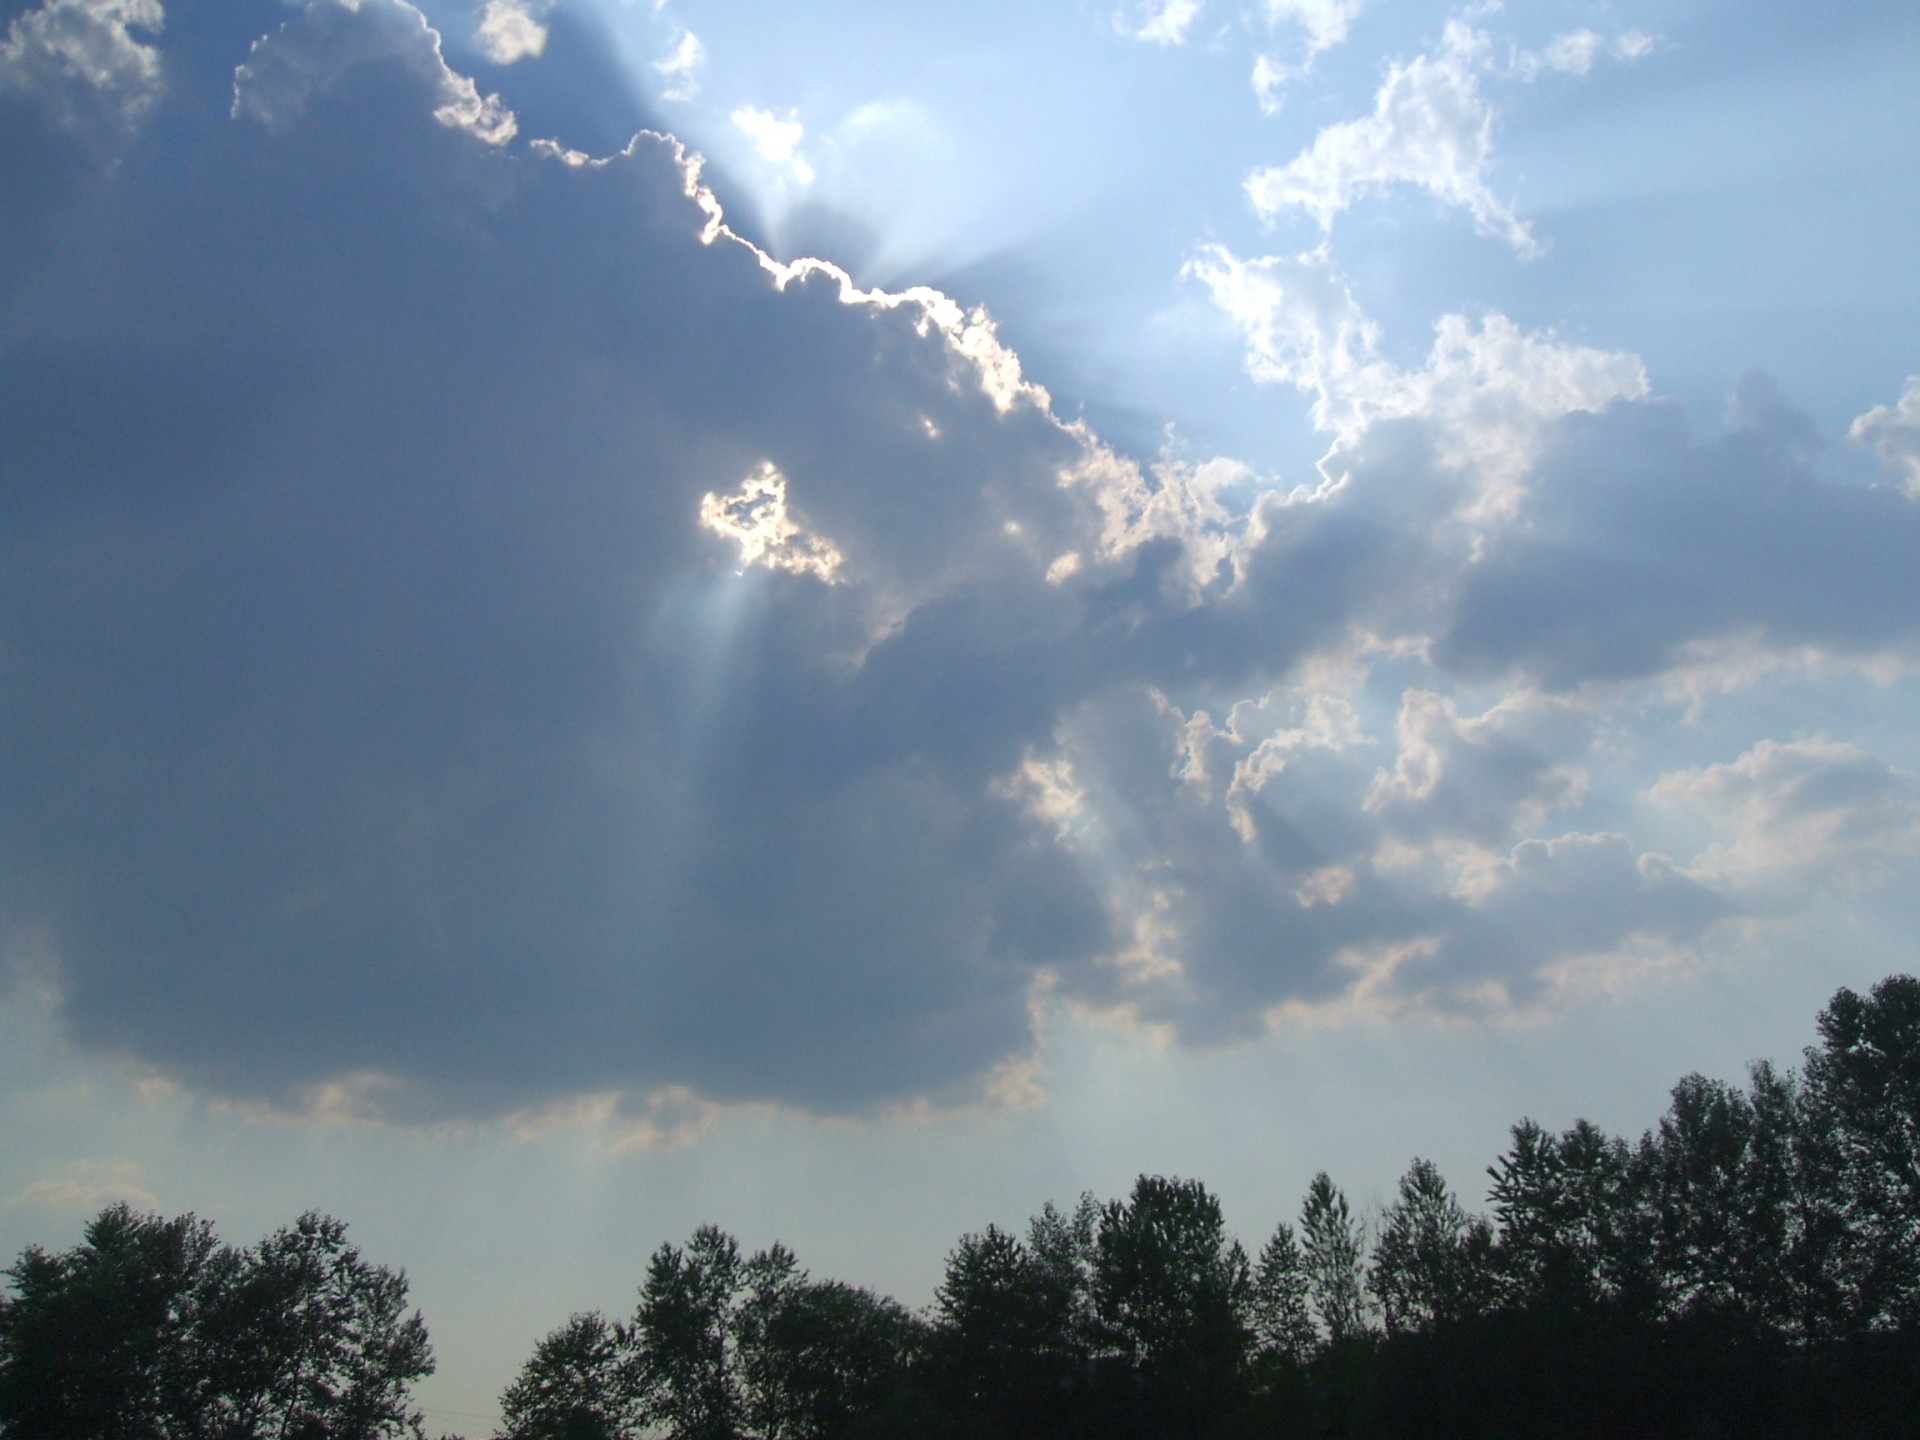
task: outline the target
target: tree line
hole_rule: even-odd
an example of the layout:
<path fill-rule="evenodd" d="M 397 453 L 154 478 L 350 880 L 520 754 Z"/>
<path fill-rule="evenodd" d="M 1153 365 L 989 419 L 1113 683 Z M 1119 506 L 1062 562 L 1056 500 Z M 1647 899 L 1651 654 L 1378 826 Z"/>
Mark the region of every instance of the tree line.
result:
<path fill-rule="evenodd" d="M 1582 1120 L 1560 1134 L 1523 1119 L 1489 1172 L 1490 1214 L 1472 1213 L 1431 1162 L 1416 1159 L 1379 1213 L 1363 1217 L 1325 1172 L 1312 1178 L 1297 1213 L 1251 1254 L 1227 1230 L 1219 1201 L 1198 1181 L 1143 1174 L 1125 1198 L 1045 1206 L 1020 1233 L 990 1225 L 957 1241 L 932 1304 L 918 1313 L 870 1290 L 811 1276 L 781 1244 L 749 1254 L 711 1225 L 652 1254 L 630 1317 L 578 1313 L 542 1340 L 501 1398 L 502 1440 L 911 1440 L 1262 1437 L 1860 1436 L 1920 1434 L 1920 980 L 1896 975 L 1863 995 L 1837 992 L 1798 1073 L 1756 1063 L 1743 1087 L 1690 1074 L 1655 1127 L 1632 1144 Z M 405 1278 L 359 1260 L 337 1222 L 313 1215 L 244 1253 L 217 1246 L 205 1222 L 140 1217 L 119 1206 L 96 1218 L 76 1251 L 23 1254 L 0 1306 L 0 1436 L 148 1440 L 419 1436 L 405 1395 L 431 1365 L 423 1323 L 405 1312 Z"/>

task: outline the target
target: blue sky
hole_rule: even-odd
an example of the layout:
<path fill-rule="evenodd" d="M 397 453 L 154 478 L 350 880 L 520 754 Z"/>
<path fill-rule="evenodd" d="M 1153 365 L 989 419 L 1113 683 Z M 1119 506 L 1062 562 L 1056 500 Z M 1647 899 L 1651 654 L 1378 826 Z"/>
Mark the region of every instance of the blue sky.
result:
<path fill-rule="evenodd" d="M 1794 1056 L 1831 989 L 1910 967 L 1920 835 L 1915 668 L 1920 636 L 1920 301 L 1907 241 L 1920 221 L 1920 21 L 1907 6 L 1435 5 L 1358 0 L 1031 6 L 461 5 L 15 0 L 0 9 L 0 943 L 5 953 L 0 1249 L 65 1241 L 107 1199 L 205 1213 L 242 1239 L 318 1205 L 412 1275 L 440 1352 L 429 1427 L 477 1431 L 532 1340 L 577 1308 L 627 1309 L 647 1251 L 707 1220 L 922 1304 L 957 1234 L 1153 1170 L 1201 1176 L 1257 1242 L 1324 1166 L 1364 1203 L 1424 1153 L 1470 1194 L 1520 1115 L 1639 1131 L 1681 1073 Z"/>

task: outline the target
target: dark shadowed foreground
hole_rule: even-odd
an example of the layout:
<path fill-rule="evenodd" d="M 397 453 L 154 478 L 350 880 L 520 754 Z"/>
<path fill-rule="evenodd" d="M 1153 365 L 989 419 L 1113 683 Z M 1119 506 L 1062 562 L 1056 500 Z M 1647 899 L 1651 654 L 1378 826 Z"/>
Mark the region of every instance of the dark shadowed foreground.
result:
<path fill-rule="evenodd" d="M 1492 1217 L 1467 1213 L 1432 1164 L 1416 1159 L 1384 1212 L 1361 1218 L 1326 1174 L 1314 1176 L 1299 1214 L 1252 1256 L 1227 1232 L 1218 1202 L 1200 1182 L 1142 1175 L 1127 1199 L 1042 1209 L 1023 1238 L 992 1227 L 960 1238 L 930 1310 L 919 1315 L 867 1290 L 811 1277 L 781 1245 L 749 1256 L 712 1226 L 652 1255 L 630 1320 L 580 1313 L 541 1342 L 500 1402 L 509 1440 L 828 1440 L 832 1437 L 1528 1437 L 1891 1436 L 1920 1434 L 1920 981 L 1903 976 L 1833 998 L 1798 1074 L 1756 1063 L 1746 1089 L 1688 1075 L 1658 1126 L 1633 1146 L 1582 1121 L 1558 1136 L 1524 1120 L 1491 1172 Z M 0 1303 L 0 1435 L 21 1440 L 214 1440 L 418 1436 L 407 1388 L 432 1368 L 424 1324 L 406 1311 L 404 1276 L 360 1260 L 338 1222 L 311 1215 L 244 1252 L 219 1244 L 204 1221 L 141 1217 L 120 1206 L 101 1214 L 71 1253 L 25 1252 Z"/>

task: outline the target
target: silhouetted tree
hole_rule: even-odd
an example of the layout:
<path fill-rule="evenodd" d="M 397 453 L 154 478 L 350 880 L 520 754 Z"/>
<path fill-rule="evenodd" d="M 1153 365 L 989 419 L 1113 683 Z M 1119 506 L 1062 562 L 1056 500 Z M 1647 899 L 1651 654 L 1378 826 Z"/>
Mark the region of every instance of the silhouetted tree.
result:
<path fill-rule="evenodd" d="M 1838 1331 L 1842 1304 L 1840 1279 L 1834 1259 L 1845 1222 L 1827 1201 L 1826 1150 L 1809 1123 L 1799 1078 L 1791 1072 L 1779 1072 L 1766 1060 L 1751 1066 L 1748 1097 L 1753 1116 L 1753 1131 L 1743 1188 L 1752 1212 L 1747 1222 L 1748 1286 L 1771 1328 L 1804 1344 Z"/>
<path fill-rule="evenodd" d="M 750 1258 L 742 1268 L 740 1290 L 731 1319 L 734 1359 L 746 1428 L 751 1435 L 774 1434 L 792 1404 L 784 1388 L 789 1375 L 778 1351 L 776 1334 L 779 1318 L 793 1293 L 809 1281 L 792 1251 L 778 1242 Z"/>
<path fill-rule="evenodd" d="M 1089 1355 L 1095 1344 L 1094 1262 L 1101 1207 L 1090 1192 L 1083 1192 L 1070 1216 L 1047 1201 L 1039 1214 L 1030 1220 L 1027 1245 L 1037 1270 L 1038 1283 L 1063 1316 L 1060 1346 L 1076 1365 Z"/>
<path fill-rule="evenodd" d="M 249 1357 L 244 1367 L 257 1386 L 234 1407 L 233 1423 L 219 1432 L 231 1435 L 292 1435 L 307 1431 L 336 1440 L 362 1440 L 417 1431 L 420 1418 L 407 1409 L 410 1385 L 433 1371 L 426 1329 L 418 1313 L 408 1314 L 405 1274 L 368 1264 L 347 1240 L 344 1222 L 310 1212 L 257 1244 L 202 1307 L 202 1335 L 219 1336 L 230 1353 Z"/>
<path fill-rule="evenodd" d="M 405 1275 L 363 1261 L 338 1220 L 310 1213 L 245 1252 L 219 1245 L 209 1224 L 189 1216 L 167 1221 L 117 1204 L 90 1222 L 81 1245 L 59 1256 L 31 1247 L 7 1273 L 15 1292 L 0 1303 L 0 1433 L 12 1440 L 246 1440 L 266 1436 L 367 1440 L 419 1434 L 420 1415 L 409 1408 L 410 1387 L 433 1369 L 426 1329 L 418 1313 L 407 1313 Z"/>
<path fill-rule="evenodd" d="M 1650 1230 L 1633 1192 L 1636 1173 L 1628 1146 L 1582 1119 L 1557 1138 L 1528 1119 L 1513 1127 L 1513 1148 L 1488 1172 L 1500 1234 L 1499 1261 L 1507 1303 L 1571 1312 L 1593 1312 L 1604 1300 L 1634 1314 L 1651 1311 L 1655 1291 Z"/>
<path fill-rule="evenodd" d="M 754 1433 L 766 1440 L 827 1440 L 876 1431 L 891 1399 L 907 1385 L 910 1364 L 920 1347 L 921 1324 L 894 1301 L 839 1282 L 802 1280 L 780 1287 L 763 1314 L 752 1343 L 742 1351 L 752 1356 Z"/>
<path fill-rule="evenodd" d="M 1236 1400 L 1249 1345 L 1250 1268 L 1243 1250 L 1226 1233 L 1218 1200 L 1199 1182 L 1142 1175 L 1126 1202 L 1110 1202 L 1101 1212 L 1094 1250 L 1093 1294 L 1098 1321 L 1108 1341 L 1141 1379 L 1146 1413 L 1155 1416 L 1161 1433 L 1205 1433 Z"/>
<path fill-rule="evenodd" d="M 500 1398 L 505 1440 L 627 1440 L 636 1433 L 640 1418 L 639 1394 L 630 1334 L 598 1313 L 576 1314 L 540 1341 L 521 1373 Z"/>
<path fill-rule="evenodd" d="M 511 1440 L 866 1440 L 1131 1440 L 1263 1436 L 1683 1440 L 1738 1433 L 1790 1440 L 1920 1434 L 1920 982 L 1895 976 L 1864 999 L 1842 990 L 1827 1009 L 1803 1079 L 1756 1063 L 1744 1089 L 1692 1074 L 1675 1085 L 1666 1114 L 1633 1147 L 1582 1120 L 1557 1135 L 1524 1120 L 1489 1174 L 1497 1229 L 1466 1211 L 1430 1161 L 1415 1159 L 1381 1217 L 1370 1257 L 1363 1224 L 1324 1171 L 1309 1186 L 1297 1225 L 1279 1224 L 1254 1266 L 1226 1231 L 1218 1202 L 1199 1182 L 1141 1175 L 1127 1200 L 1044 1208 L 1023 1239 L 994 1227 L 962 1237 L 949 1256 L 929 1322 L 866 1290 L 809 1277 L 780 1245 L 742 1261 L 734 1241 L 711 1226 L 653 1256 L 630 1328 L 579 1315 L 546 1340 L 503 1401 Z M 278 1316 L 266 1277 L 309 1270 L 214 1246 L 202 1230 L 100 1235 L 102 1249 L 128 1258 L 72 1303 L 108 1295 L 102 1353 L 74 1359 L 76 1371 L 157 1375 L 148 1409 L 100 1410 L 87 1435 L 226 1440 L 227 1432 L 138 1428 L 181 1396 L 277 1394 L 222 1314 Z M 204 1348 L 197 1369 L 156 1363 L 169 1328 L 233 1338 L 231 1352 Z M 68 1258 L 27 1253 L 14 1275 L 22 1293 L 61 1290 Z M 301 1349 L 317 1326 L 294 1318 L 258 1326 L 273 1351 Z M 0 1331 L 27 1347 L 35 1331 L 8 1312 Z M 188 1299 L 154 1306 L 147 1292 Z"/>
<path fill-rule="evenodd" d="M 1755 1066 L 1750 1094 L 1698 1075 L 1687 1076 L 1674 1087 L 1671 1106 L 1638 1158 L 1653 1222 L 1654 1250 L 1665 1314 L 1680 1316 L 1717 1316 L 1753 1328 L 1781 1331 L 1792 1329 L 1794 1314 L 1789 1279 L 1797 1193 L 1791 1092 L 1767 1066 Z"/>
<path fill-rule="evenodd" d="M 1899 975 L 1882 981 L 1864 998 L 1843 987 L 1817 1019 L 1821 1044 L 1805 1052 L 1804 1117 L 1815 1188 L 1828 1219 L 1830 1265 L 1846 1295 L 1839 1320 L 1848 1333 L 1920 1326 L 1920 979 Z"/>
<path fill-rule="evenodd" d="M 1491 1228 L 1484 1219 L 1466 1214 L 1431 1161 L 1416 1158 L 1399 1183 L 1397 1199 L 1386 1209 L 1366 1283 L 1380 1305 L 1387 1334 L 1427 1329 L 1435 1323 L 1455 1321 L 1487 1311 L 1494 1301 Z"/>
<path fill-rule="evenodd" d="M 14 1293 L 0 1302 L 0 1433 L 23 1440 L 139 1439 L 194 1424 L 194 1396 L 183 1366 L 190 1345 L 196 1297 L 218 1248 L 211 1225 L 190 1215 L 171 1220 L 142 1215 L 123 1204 L 108 1208 L 87 1225 L 82 1245 L 58 1255 L 30 1246 L 7 1272 Z"/>
<path fill-rule="evenodd" d="M 683 1249 L 664 1243 L 650 1260 L 633 1325 L 641 1414 L 647 1423 L 659 1429 L 668 1440 L 734 1440 L 740 1433 L 741 1397 L 731 1361 L 735 1300 L 742 1278 L 737 1242 L 715 1226 L 702 1226 Z"/>
<path fill-rule="evenodd" d="M 1366 1247 L 1363 1228 L 1339 1188 L 1323 1170 L 1314 1176 L 1303 1203 L 1300 1226 L 1300 1243 L 1309 1296 L 1320 1331 L 1329 1343 L 1337 1344 L 1365 1333 L 1367 1312 L 1363 1284 Z"/>
<path fill-rule="evenodd" d="M 1015 1237 L 990 1225 L 983 1234 L 963 1236 L 948 1258 L 944 1278 L 936 1294 L 937 1353 L 941 1390 L 951 1405 L 982 1420 L 989 1433 L 1010 1436 L 1047 1433 L 1079 1374 L 1084 1352 L 1077 1329 L 1075 1270 L 1047 1264 Z"/>
<path fill-rule="evenodd" d="M 1251 1310 L 1255 1340 L 1260 1352 L 1296 1366 L 1303 1365 L 1312 1357 L 1318 1342 L 1304 1258 L 1291 1226 L 1282 1221 L 1263 1249 L 1254 1270 Z"/>

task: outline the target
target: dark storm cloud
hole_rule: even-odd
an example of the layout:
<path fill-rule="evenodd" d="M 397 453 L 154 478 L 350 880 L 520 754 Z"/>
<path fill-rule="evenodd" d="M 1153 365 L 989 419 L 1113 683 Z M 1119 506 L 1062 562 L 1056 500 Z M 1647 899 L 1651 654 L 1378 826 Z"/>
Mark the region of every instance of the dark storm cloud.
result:
<path fill-rule="evenodd" d="M 847 304 L 831 274 L 776 283 L 751 250 L 723 236 L 709 245 L 676 148 L 647 136 L 603 166 L 507 146 L 509 112 L 449 69 L 415 11 L 371 0 L 355 10 L 323 2 L 237 54 L 177 18 L 169 99 L 61 238 L 7 275 L 0 456 L 9 495 L 4 586 L 6 900 L 13 923 L 52 931 L 71 1031 L 225 1094 L 296 1100 L 303 1087 L 358 1073 L 399 1078 L 390 1107 L 482 1114 L 584 1090 L 689 1083 L 709 1095 L 847 1109 L 905 1095 L 954 1094 L 1028 1044 L 1027 990 L 1039 963 L 1074 964 L 1105 944 L 1108 913 L 1071 861 L 990 782 L 1049 721 L 1065 612 L 1025 547 L 1058 543 L 1070 516 L 1053 477 L 1083 446 L 1026 398 L 1002 410 L 952 336 L 919 305 Z M 846 557 L 841 583 L 751 566 L 699 523 L 703 495 L 730 493 L 768 460 L 785 476 L 795 513 Z"/>
<path fill-rule="evenodd" d="M 1452 428 L 1399 401 L 1342 438 L 1335 481 L 1282 495 L 1231 463 L 1135 465 L 1055 416 L 984 323 L 935 293 L 858 294 L 824 266 L 778 267 L 725 228 L 676 142 L 647 132 L 596 161 L 577 153 L 644 117 L 563 8 L 540 56 L 470 67 L 402 0 L 186 8 L 143 30 L 133 0 L 58 0 L 44 8 L 115 65 L 67 69 L 33 26 L 0 60 L 0 162 L 26 177 L 0 248 L 0 910 L 9 943 L 52 956 L 69 1032 L 217 1095 L 300 1106 L 325 1090 L 394 1115 L 494 1115 L 606 1092 L 775 1101 L 829 1112 L 970 1099 L 1033 1049 L 1035 996 L 1138 1015 L 1205 1043 L 1257 1033 L 1277 1008 L 1372 997 L 1440 1009 L 1546 995 L 1568 967 L 1692 944 L 1745 904 L 1709 876 L 1577 823 L 1593 726 L 1578 707 L 1523 690 L 1476 716 L 1447 693 L 1459 675 L 1561 686 L 1659 672 L 1695 642 L 1731 636 L 1859 651 L 1911 643 L 1916 508 L 1900 493 L 1836 488 L 1812 474 L 1806 426 L 1762 386 L 1743 391 L 1744 428 L 1702 447 L 1657 403 L 1541 420 L 1556 365 L 1605 379 L 1559 391 L 1623 394 L 1618 357 L 1564 353 L 1489 323 L 1423 371 Z M 1384 649 L 1405 657 L 1396 740 L 1368 735 L 1337 675 Z M 1552 439 L 1490 521 L 1462 453 L 1513 462 L 1537 428 Z"/>
<path fill-rule="evenodd" d="M 1780 650 L 1804 646 L 1844 655 L 1910 651 L 1920 630 L 1920 503 L 1891 486 L 1857 487 L 1828 482 L 1813 466 L 1813 429 L 1763 376 L 1748 376 L 1736 392 L 1730 434 L 1705 444 L 1692 439 L 1679 408 L 1658 403 L 1618 405 L 1599 415 L 1569 415 L 1537 468 L 1523 521 L 1493 542 L 1484 561 L 1465 573 L 1456 612 L 1439 637 L 1435 656 L 1443 666 L 1475 676 L 1516 670 L 1554 688 L 1653 675 L 1684 661 L 1687 646 L 1733 638 Z"/>

